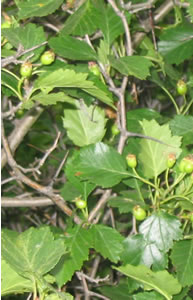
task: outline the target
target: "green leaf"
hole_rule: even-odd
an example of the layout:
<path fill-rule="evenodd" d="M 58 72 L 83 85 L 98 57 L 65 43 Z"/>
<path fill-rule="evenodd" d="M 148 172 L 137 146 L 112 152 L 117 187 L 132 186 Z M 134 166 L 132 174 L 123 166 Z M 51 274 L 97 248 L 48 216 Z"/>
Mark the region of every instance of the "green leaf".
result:
<path fill-rule="evenodd" d="M 109 199 L 108 204 L 111 207 L 116 207 L 118 208 L 120 213 L 123 213 L 132 212 L 133 207 L 137 205 L 139 205 L 144 208 L 146 207 L 143 200 L 141 199 L 140 198 L 138 191 L 139 190 L 130 190 L 128 191 L 122 191 L 120 192 L 120 196 L 113 196 Z M 150 193 L 145 190 L 140 189 L 140 193 L 141 193 L 145 196 L 150 195 L 148 194 Z"/>
<path fill-rule="evenodd" d="M 63 0 L 29 0 L 27 1 L 17 1 L 16 4 L 18 6 L 19 12 L 19 19 L 24 19 L 32 17 L 42 17 L 51 14 L 56 11 L 63 2 Z"/>
<path fill-rule="evenodd" d="M 65 58 L 73 60 L 81 60 L 86 61 L 93 60 L 97 60 L 97 56 L 94 50 L 85 42 L 72 37 L 67 35 L 66 36 L 60 35 L 58 37 L 54 37 L 49 40 L 49 46 L 52 48 L 55 53 Z"/>
<path fill-rule="evenodd" d="M 29 280 L 21 276 L 17 273 L 3 260 L 1 262 L 1 296 L 3 296 L 11 294 L 18 294 L 26 292 L 32 292 L 33 290 L 33 283 Z"/>
<path fill-rule="evenodd" d="M 105 4 L 104 6 L 103 2 L 101 6 L 97 4 L 98 6 L 99 16 L 96 21 L 98 22 L 98 26 L 99 28 L 102 32 L 104 36 L 104 40 L 108 45 L 108 47 L 110 47 L 113 41 L 120 35 L 124 33 L 124 29 L 122 21 L 120 17 L 116 15 L 116 14 L 112 8 L 111 6 L 105 7 Z M 131 14 L 127 14 L 127 19 L 129 24 Z"/>
<path fill-rule="evenodd" d="M 120 72 L 122 74 L 127 76 L 131 75 L 138 78 L 142 80 L 149 76 L 150 74 L 149 70 L 152 65 L 153 67 L 153 64 L 147 59 L 141 56 L 127 56 L 117 59 L 113 58 L 115 57 L 109 56 L 109 60 L 113 68 L 114 68 Z"/>
<path fill-rule="evenodd" d="M 84 34 L 90 35 L 94 33 L 96 31 L 97 27 L 96 23 L 97 13 L 99 16 L 99 13 L 93 6 L 90 2 L 91 1 L 87 1 L 81 5 L 73 14 L 69 16 L 65 23 L 63 28 L 60 32 L 61 36 L 62 35 L 70 34 L 83 37 L 86 35 Z"/>
<path fill-rule="evenodd" d="M 76 74 L 74 70 L 66 69 L 67 70 L 61 69 L 59 69 L 52 72 L 47 72 L 40 76 L 35 82 L 34 88 L 44 90 L 45 92 L 49 92 L 56 87 L 73 88 L 79 88 L 88 93 L 94 96 L 103 102 L 113 107 L 113 101 L 107 94 L 107 93 L 95 86 L 93 82 L 88 80 L 87 79 L 88 74 L 86 73 L 77 73 Z"/>
<path fill-rule="evenodd" d="M 39 93 L 33 96 L 30 100 L 37 101 L 41 104 L 45 106 L 50 105 L 54 105 L 58 102 L 68 102 L 69 100 L 73 100 L 73 98 L 69 97 L 69 96 L 62 92 L 57 92 L 59 93 L 51 93 L 49 94 Z"/>
<path fill-rule="evenodd" d="M 5 261 L 17 272 L 23 275 L 23 276 L 30 277 L 30 274 L 38 274 L 42 275 L 48 272 L 56 265 L 60 258 L 65 252 L 65 248 L 63 242 L 60 240 L 54 240 L 54 236 L 50 231 L 49 227 L 43 227 L 38 229 L 34 228 L 30 228 L 16 237 L 11 236 L 5 231 L 3 231 L 2 236 L 2 256 Z"/>
<path fill-rule="evenodd" d="M 161 144 L 157 142 L 146 139 L 142 139 L 140 142 L 141 147 L 140 148 L 140 153 L 138 158 L 139 160 L 139 165 L 141 164 L 143 172 L 143 176 L 147 178 L 151 178 L 156 177 L 164 171 L 167 167 L 166 163 L 168 155 L 173 152 L 176 156 L 177 159 L 181 152 L 180 146 L 181 144 L 181 137 L 172 136 L 169 128 L 169 124 L 165 124 L 161 126 L 154 120 L 149 121 L 143 120 L 140 124 L 142 128 L 142 134 L 155 138 L 157 138 L 166 144 Z"/>
<path fill-rule="evenodd" d="M 157 247 L 160 250 L 166 253 L 173 245 L 173 241 L 175 240 L 179 240 L 182 236 L 182 231 L 180 228 L 181 224 L 177 217 L 167 214 L 169 213 L 159 212 L 153 214 L 144 221 L 139 227 L 139 233 L 143 234 L 145 240 L 150 244 L 154 243 Z"/>
<path fill-rule="evenodd" d="M 165 254 L 159 250 L 155 244 L 153 243 L 149 243 L 145 240 L 141 234 L 137 234 L 137 235 L 126 238 L 123 242 L 124 249 L 121 255 L 121 260 L 122 260 L 124 264 L 129 264 L 136 265 L 143 264 L 149 267 L 153 266 L 153 270 L 155 271 L 162 270 L 166 267 L 167 263 L 167 258 Z"/>
<path fill-rule="evenodd" d="M 120 233 L 113 228 L 98 224 L 92 226 L 91 230 L 93 237 L 93 246 L 95 250 L 101 254 L 104 258 L 108 258 L 111 261 L 116 263 L 120 259 L 120 255 L 123 249 L 122 243 L 121 242 L 123 241 L 123 237 L 119 234 Z"/>
<path fill-rule="evenodd" d="M 29 23 L 22 27 L 11 28 L 7 29 L 3 29 L 3 34 L 16 49 L 20 45 L 22 45 L 24 49 L 25 50 L 29 49 L 46 41 L 46 37 L 44 32 L 43 27 L 30 23 Z M 20 57 L 21 60 L 23 60 L 27 57 L 29 57 L 31 53 L 35 54 L 29 59 L 32 62 L 36 61 L 45 48 L 45 46 L 42 46 Z"/>
<path fill-rule="evenodd" d="M 158 121 L 161 119 L 161 115 L 156 111 L 152 109 L 144 108 L 139 108 L 141 109 L 136 109 L 127 111 L 127 116 L 126 114 L 127 120 L 127 127 L 128 131 L 141 133 L 142 132 L 142 128 L 139 121 L 141 121 L 144 119 L 148 120 L 152 120 L 153 119 Z"/>
<path fill-rule="evenodd" d="M 115 300 L 119 299 L 123 300 L 127 300 L 131 299 L 127 297 L 129 297 L 129 289 L 128 284 L 120 283 L 118 285 L 114 286 L 115 285 L 107 286 L 109 285 L 99 287 L 98 290 L 105 296 L 109 298 L 107 299 Z"/>
<path fill-rule="evenodd" d="M 122 179 L 130 176 L 131 174 L 126 171 L 126 163 L 124 159 L 115 149 L 110 147 L 103 143 L 98 143 L 96 144 L 87 146 L 81 149 L 74 162 L 76 166 L 76 172 L 78 172 L 80 177 L 88 180 L 100 186 L 105 187 L 110 187 L 115 185 L 119 183 Z"/>
<path fill-rule="evenodd" d="M 185 287 L 187 288 L 183 288 L 179 294 L 174 296 L 173 299 L 176 300 L 188 300 L 186 296 L 188 295 L 188 291 L 190 290 L 190 287 Z"/>
<path fill-rule="evenodd" d="M 176 268 L 177 273 L 177 277 L 182 286 L 191 286 L 193 283 L 193 267 L 192 269 L 193 263 L 193 240 L 186 240 L 182 241 L 176 242 L 172 250 L 171 257 L 173 264 Z"/>
<path fill-rule="evenodd" d="M 183 136 L 183 144 L 186 145 L 191 144 L 193 140 L 193 117 L 189 115 L 184 115 L 186 116 L 181 115 L 177 115 L 170 121 L 169 125 L 173 135 Z"/>
<path fill-rule="evenodd" d="M 59 263 L 54 269 L 51 273 L 55 276 L 57 282 L 60 287 L 68 281 L 70 280 L 75 271 L 80 270 L 85 260 L 88 260 L 89 250 L 89 248 L 92 242 L 92 237 L 91 233 L 89 229 L 82 228 L 81 226 L 76 226 L 72 229 L 68 230 L 66 234 L 65 235 L 65 246 L 66 244 L 69 252 L 69 254 L 64 256 Z"/>
<path fill-rule="evenodd" d="M 17 96 L 20 100 L 20 96 L 18 92 L 18 85 L 19 81 L 17 77 L 15 76 L 14 76 L 8 72 L 5 71 L 7 70 L 2 70 L 1 77 L 1 84 L 6 87 L 8 88 L 11 93 L 11 95 Z"/>
<path fill-rule="evenodd" d="M 96 186 L 95 184 L 85 181 L 81 181 L 81 179 L 79 175 L 79 173 L 77 173 L 77 167 L 75 163 L 77 156 L 79 156 L 79 152 L 75 152 L 73 156 L 69 159 L 68 160 L 66 165 L 65 174 L 72 185 L 77 189 L 84 199 L 86 201 L 89 194 L 93 191 Z"/>
<path fill-rule="evenodd" d="M 185 60 L 190 58 L 192 56 L 193 48 L 193 37 L 192 39 L 193 26 L 192 24 L 183 22 L 183 23 L 176 26 L 172 28 L 166 29 L 164 33 L 160 36 L 161 41 L 158 43 L 158 47 L 159 51 L 164 57 L 167 62 L 171 64 L 177 64 L 177 65 L 181 63 Z"/>
<path fill-rule="evenodd" d="M 73 296 L 68 293 L 62 292 L 56 292 L 58 293 L 53 293 L 49 295 L 48 295 L 43 299 L 46 300 L 73 300 L 74 298 Z"/>
<path fill-rule="evenodd" d="M 152 292 L 148 292 L 138 293 L 134 295 L 133 296 L 133 300 L 148 300 L 146 299 L 151 300 L 164 300 L 164 297 L 156 292 L 154 291 Z"/>
<path fill-rule="evenodd" d="M 153 272 L 148 268 L 144 265 L 134 266 L 127 264 L 129 265 L 118 267 L 113 267 L 113 268 L 126 275 L 140 282 L 148 287 L 148 289 L 153 289 L 162 295 L 168 300 L 172 300 L 172 295 L 177 294 L 181 291 L 181 286 L 177 280 L 171 275 L 166 271 Z"/>
<path fill-rule="evenodd" d="M 72 100 L 68 102 L 70 106 L 64 110 L 63 126 L 67 131 L 68 137 L 72 140 L 74 144 L 81 147 L 87 145 L 95 143 L 101 141 L 105 133 L 105 127 L 106 121 L 104 111 L 100 108 L 93 105 L 87 106 L 84 103 L 84 101 L 79 100 Z"/>

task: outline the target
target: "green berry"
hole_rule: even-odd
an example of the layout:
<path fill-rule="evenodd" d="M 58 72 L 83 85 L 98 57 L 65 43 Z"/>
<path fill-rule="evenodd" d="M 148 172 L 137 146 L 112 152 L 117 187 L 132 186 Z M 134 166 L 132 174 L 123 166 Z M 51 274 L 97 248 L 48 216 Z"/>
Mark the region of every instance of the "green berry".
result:
<path fill-rule="evenodd" d="M 188 163 L 186 164 L 184 169 L 185 173 L 190 174 L 193 172 L 193 164 L 192 163 Z"/>
<path fill-rule="evenodd" d="M 120 131 L 116 123 L 114 123 L 111 128 L 112 135 L 115 136 L 119 134 L 120 132 Z"/>
<path fill-rule="evenodd" d="M 134 154 L 129 154 L 126 156 L 126 160 L 129 167 L 134 168 L 137 166 L 137 162 L 136 157 Z"/>
<path fill-rule="evenodd" d="M 146 211 L 138 205 L 134 207 L 133 210 L 133 214 L 136 219 L 136 220 L 141 221 L 145 219 L 146 217 Z"/>
<path fill-rule="evenodd" d="M 167 162 L 167 166 L 168 168 L 172 168 L 174 165 L 176 161 L 176 155 L 174 153 L 170 153 L 168 156 Z"/>
<path fill-rule="evenodd" d="M 20 75 L 23 77 L 30 77 L 32 73 L 32 64 L 30 62 L 26 62 L 22 64 L 20 68 Z"/>
<path fill-rule="evenodd" d="M 24 115 L 24 110 L 23 109 L 19 109 L 16 113 L 16 115 L 19 119 L 20 118 Z"/>
<path fill-rule="evenodd" d="M 55 59 L 55 53 L 51 50 L 47 51 L 45 51 L 40 58 L 41 63 L 44 65 L 49 65 L 53 63 Z"/>
<path fill-rule="evenodd" d="M 90 72 L 92 72 L 94 75 L 99 77 L 100 75 L 100 70 L 97 64 L 96 63 L 91 61 L 91 62 L 88 63 L 88 65 Z"/>
<path fill-rule="evenodd" d="M 79 198 L 78 197 L 75 203 L 77 208 L 82 209 L 86 208 L 87 204 L 86 201 L 83 200 Z"/>
<path fill-rule="evenodd" d="M 189 156 L 183 158 L 180 163 L 179 165 L 179 169 L 182 173 L 186 173 L 189 174 L 193 172 L 193 155 L 189 155 Z"/>
<path fill-rule="evenodd" d="M 187 87 L 186 83 L 182 80 L 179 80 L 177 84 L 177 90 L 178 94 L 183 96 L 184 95 L 187 93 Z"/>

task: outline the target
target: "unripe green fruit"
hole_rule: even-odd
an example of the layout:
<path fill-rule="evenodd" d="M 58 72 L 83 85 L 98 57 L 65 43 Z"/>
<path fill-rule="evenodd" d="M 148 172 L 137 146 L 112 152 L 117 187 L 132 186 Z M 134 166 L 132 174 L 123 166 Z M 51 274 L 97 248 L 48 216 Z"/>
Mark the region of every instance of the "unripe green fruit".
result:
<path fill-rule="evenodd" d="M 44 65 L 49 65 L 53 63 L 55 59 L 55 53 L 53 51 L 49 50 L 50 51 L 45 51 L 40 58 L 41 63 Z"/>
<path fill-rule="evenodd" d="M 20 118 L 24 115 L 24 110 L 23 109 L 19 109 L 16 113 L 16 116 Z"/>
<path fill-rule="evenodd" d="M 111 128 L 112 135 L 115 136 L 119 134 L 120 132 L 120 131 L 116 123 L 114 123 Z"/>
<path fill-rule="evenodd" d="M 185 173 L 189 174 L 193 172 L 193 157 L 191 154 L 190 156 L 184 157 L 181 161 L 179 166 L 179 170 L 183 173 Z"/>
<path fill-rule="evenodd" d="M 137 162 L 136 157 L 134 154 L 129 154 L 126 156 L 126 160 L 129 167 L 134 168 L 137 166 Z"/>
<path fill-rule="evenodd" d="M 98 66 L 95 62 L 89 62 L 88 65 L 90 72 L 92 72 L 94 75 L 99 77 L 100 75 L 100 70 Z"/>
<path fill-rule="evenodd" d="M 184 95 L 187 93 L 187 87 L 186 83 L 182 80 L 179 80 L 177 84 L 177 90 L 178 94 L 183 96 Z"/>
<path fill-rule="evenodd" d="M 82 209 L 86 208 L 87 204 L 86 201 L 82 200 L 83 199 L 78 199 L 78 201 L 77 199 L 75 203 L 77 208 Z"/>
<path fill-rule="evenodd" d="M 192 163 L 188 163 L 186 164 L 184 169 L 185 173 L 190 174 L 193 172 L 193 164 Z"/>
<path fill-rule="evenodd" d="M 133 210 L 133 214 L 136 219 L 136 220 L 141 221 L 145 219 L 146 217 L 146 211 L 138 205 L 134 207 Z"/>
<path fill-rule="evenodd" d="M 20 75 L 23 77 L 30 77 L 32 73 L 32 64 L 30 62 L 26 62 L 22 64 L 20 70 Z"/>
<path fill-rule="evenodd" d="M 168 168 L 172 168 L 174 165 L 176 161 L 176 155 L 172 153 L 171 152 L 168 156 L 167 162 L 167 166 Z"/>

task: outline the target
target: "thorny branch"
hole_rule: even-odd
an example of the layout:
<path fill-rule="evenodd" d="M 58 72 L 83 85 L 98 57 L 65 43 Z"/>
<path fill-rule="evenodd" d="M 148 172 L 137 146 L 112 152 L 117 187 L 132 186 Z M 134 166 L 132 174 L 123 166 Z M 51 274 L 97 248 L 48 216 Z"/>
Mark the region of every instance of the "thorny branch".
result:
<path fill-rule="evenodd" d="M 18 166 L 12 155 L 8 142 L 6 138 L 3 123 L 3 119 L 1 123 L 2 143 L 7 157 L 7 161 L 9 165 L 12 169 L 14 173 L 18 180 L 22 182 L 38 192 L 43 194 L 47 196 L 49 198 L 67 215 L 72 217 L 73 216 L 73 212 L 65 203 L 63 199 L 59 194 L 55 194 L 53 190 L 50 186 L 46 187 L 39 184 L 29 178 L 22 173 L 18 167 Z M 74 216 L 74 220 L 77 224 L 81 224 L 81 220 L 76 216 Z"/>

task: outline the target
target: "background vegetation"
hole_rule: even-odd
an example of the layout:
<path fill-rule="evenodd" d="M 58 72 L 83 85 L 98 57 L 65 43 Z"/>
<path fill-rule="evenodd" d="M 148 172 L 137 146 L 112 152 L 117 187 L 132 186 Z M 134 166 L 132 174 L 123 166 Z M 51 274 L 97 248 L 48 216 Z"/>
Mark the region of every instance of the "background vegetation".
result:
<path fill-rule="evenodd" d="M 2 299 L 54 300 L 63 299 L 123 299 L 142 300 L 181 299 L 190 300 L 193 296 L 193 135 L 193 1 L 151 0 L 146 1 L 100 0 L 17 0 L 2 2 L 2 163 Z"/>

